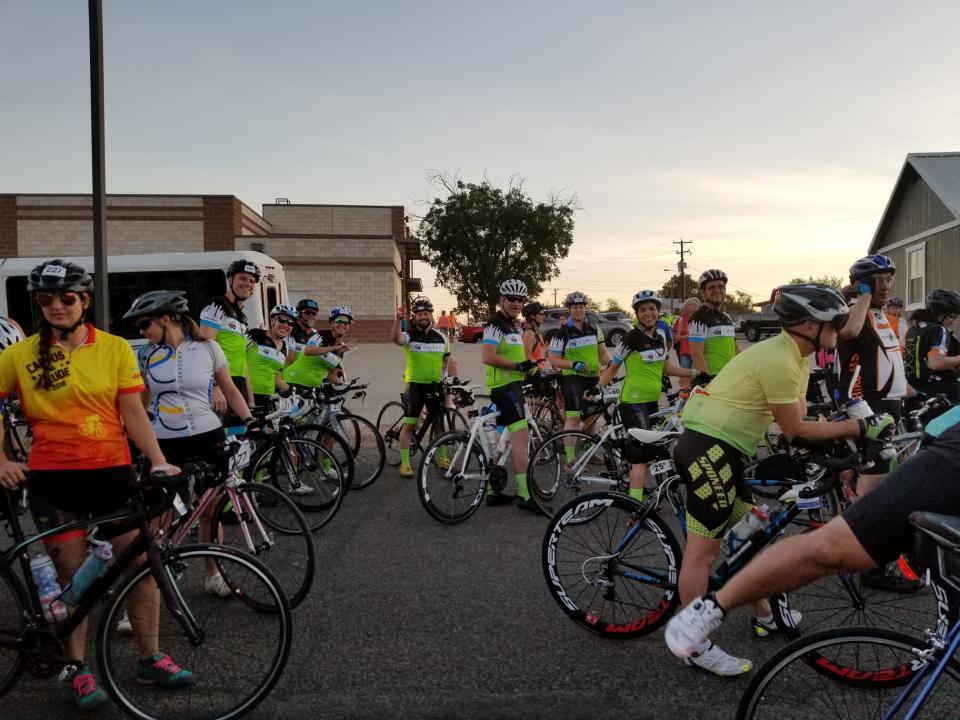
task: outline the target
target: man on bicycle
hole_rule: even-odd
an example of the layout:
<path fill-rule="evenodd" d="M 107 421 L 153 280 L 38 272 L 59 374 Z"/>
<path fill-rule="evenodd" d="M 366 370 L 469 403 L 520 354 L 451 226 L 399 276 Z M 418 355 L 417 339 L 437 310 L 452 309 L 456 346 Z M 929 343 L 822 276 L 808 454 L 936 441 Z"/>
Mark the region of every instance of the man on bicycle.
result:
<path fill-rule="evenodd" d="M 400 477 L 413 477 L 414 473 L 410 465 L 410 446 L 413 432 L 425 405 L 428 410 L 425 422 L 428 426 L 442 407 L 440 385 L 450 353 L 448 340 L 433 325 L 433 305 L 427 297 L 417 297 L 412 301 L 410 310 L 413 316 L 412 326 L 406 331 L 401 330 L 401 321 L 405 315 L 403 307 L 398 312 L 391 331 L 392 341 L 405 349 L 406 363 L 404 379 L 407 384 L 404 396 L 404 417 L 399 439 L 400 457 L 401 461 L 399 471 Z"/>
<path fill-rule="evenodd" d="M 508 279 L 500 285 L 499 308 L 485 325 L 482 344 L 481 356 L 486 368 L 486 382 L 492 400 L 499 412 L 498 431 L 506 427 L 511 433 L 512 442 L 511 457 L 519 495 L 515 501 L 516 507 L 539 514 L 539 506 L 530 498 L 526 477 L 528 457 L 528 428 L 522 387 L 526 372 L 535 367 L 535 362 L 526 359 L 519 319 L 527 294 L 527 286 L 520 279 Z M 501 505 L 509 502 L 514 498 L 489 488 L 486 500 L 488 505 Z"/>
<path fill-rule="evenodd" d="M 693 393 L 682 415 L 684 430 L 673 452 L 679 473 L 687 484 L 687 544 L 677 584 L 682 602 L 688 603 L 706 593 L 711 570 L 718 557 L 723 534 L 753 508 L 750 490 L 737 484 L 742 475 L 744 456 L 752 455 L 772 421 L 778 422 L 785 436 L 816 442 L 828 439 L 864 435 L 874 438 L 894 425 L 891 417 L 883 416 L 875 425 L 853 420 L 835 423 L 803 421 L 809 372 L 809 355 L 823 347 L 833 347 L 849 312 L 843 296 L 835 290 L 820 284 L 788 285 L 780 287 L 773 306 L 785 329 L 777 336 L 763 341 L 734 357 L 704 391 Z M 731 656 L 712 643 L 703 640 L 684 653 L 687 663 L 718 675 L 731 676 L 747 672 L 753 664 L 748 660 Z M 752 628 L 761 638 L 776 628 L 767 600 L 755 602 Z M 679 625 L 668 629 L 668 645 L 682 629 Z"/>
<path fill-rule="evenodd" d="M 698 280 L 704 303 L 690 316 L 688 323 L 688 339 L 693 366 L 701 375 L 700 382 L 704 383 L 710 378 L 716 376 L 737 353 L 733 320 L 722 309 L 725 298 L 728 278 L 722 270 L 710 269 L 703 272 Z"/>

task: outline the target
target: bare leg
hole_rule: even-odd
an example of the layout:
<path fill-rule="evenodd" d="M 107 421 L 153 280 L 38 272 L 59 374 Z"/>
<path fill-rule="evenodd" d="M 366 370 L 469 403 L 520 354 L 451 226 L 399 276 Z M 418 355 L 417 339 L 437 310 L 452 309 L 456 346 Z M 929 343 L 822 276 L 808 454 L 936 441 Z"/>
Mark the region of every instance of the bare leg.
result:
<path fill-rule="evenodd" d="M 86 536 L 76 536 L 61 541 L 46 543 L 47 553 L 53 558 L 61 588 L 66 588 L 72 576 L 83 562 L 86 556 Z M 84 661 L 87 619 L 85 618 L 64 642 L 67 657 L 73 660 Z"/>
<path fill-rule="evenodd" d="M 708 539 L 689 533 L 678 580 L 678 587 L 682 605 L 686 605 L 696 598 L 707 593 L 710 573 L 720 553 L 721 543 L 719 539 Z"/>
<path fill-rule="evenodd" d="M 159 628 L 160 596 L 159 590 L 152 576 L 148 575 L 144 580 L 140 582 L 128 597 L 127 604 L 128 614 L 135 636 L 141 658 L 150 658 L 159 651 L 159 642 L 158 638 Z M 115 555 L 122 554 L 126 548 L 138 535 L 137 530 L 117 537 L 112 540 Z M 133 566 L 137 566 L 146 559 L 143 554 L 134 561 Z"/>

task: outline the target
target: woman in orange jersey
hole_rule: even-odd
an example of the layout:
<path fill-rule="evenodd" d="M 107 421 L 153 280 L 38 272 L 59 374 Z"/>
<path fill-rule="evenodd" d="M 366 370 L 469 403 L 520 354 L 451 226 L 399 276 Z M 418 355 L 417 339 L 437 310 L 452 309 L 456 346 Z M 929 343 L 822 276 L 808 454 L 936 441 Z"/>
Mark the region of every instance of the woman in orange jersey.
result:
<path fill-rule="evenodd" d="M 24 471 L 29 468 L 29 502 L 38 530 L 43 531 L 83 519 L 111 513 L 123 507 L 129 498 L 129 485 L 135 478 L 126 436 L 134 441 L 155 470 L 174 474 L 180 470 L 166 463 L 138 395 L 145 389 L 132 349 L 123 339 L 98 330 L 82 319 L 91 302 L 92 278 L 83 268 L 63 260 L 50 260 L 31 270 L 27 287 L 42 313 L 39 333 L 7 348 L 0 356 L 0 398 L 16 391 L 33 430 L 33 443 L 26 466 L 9 460 L 0 451 L 0 487 L 13 489 L 26 480 Z M 127 603 L 141 659 L 136 669 L 138 681 L 172 689 L 192 684 L 193 675 L 158 650 L 159 592 L 153 581 L 143 581 Z M 107 699 L 84 661 L 86 620 L 65 641 L 66 656 L 79 668 L 72 681 L 76 704 L 86 711 Z M 86 532 L 81 529 L 46 538 L 45 544 L 56 565 L 63 588 L 87 556 Z M 98 528 L 98 538 L 112 542 L 116 552 L 122 552 L 136 534 L 110 524 Z"/>

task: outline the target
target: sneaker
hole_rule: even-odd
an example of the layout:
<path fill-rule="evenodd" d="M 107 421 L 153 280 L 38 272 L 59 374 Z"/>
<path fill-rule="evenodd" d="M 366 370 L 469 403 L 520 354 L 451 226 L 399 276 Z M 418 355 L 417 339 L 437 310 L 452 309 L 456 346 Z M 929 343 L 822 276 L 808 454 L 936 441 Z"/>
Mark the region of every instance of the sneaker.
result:
<path fill-rule="evenodd" d="M 414 476 L 414 472 L 410 465 L 405 465 L 401 464 L 399 468 L 399 476 L 405 478 L 409 478 Z"/>
<path fill-rule="evenodd" d="M 73 677 L 71 683 L 77 707 L 82 710 L 90 710 L 102 704 L 108 697 L 105 691 L 97 687 L 95 679 L 87 664 L 83 664 Z"/>
<path fill-rule="evenodd" d="M 747 672 L 752 668 L 752 662 L 748 659 L 737 658 L 727 653 L 711 642 L 706 650 L 697 653 L 693 653 L 685 659 L 686 664 L 722 677 L 738 676 Z"/>
<path fill-rule="evenodd" d="M 137 667 L 137 682 L 141 684 L 155 684 L 165 688 L 174 689 L 186 687 L 193 684 L 194 677 L 192 672 L 177 665 L 168 655 L 158 653 L 146 660 L 140 660 Z"/>
<path fill-rule="evenodd" d="M 709 635 L 722 624 L 724 614 L 713 598 L 708 596 L 697 598 L 670 619 L 666 627 L 665 638 L 668 648 L 677 658 L 686 659 L 692 655 L 709 640 Z"/>
<path fill-rule="evenodd" d="M 291 484 L 290 486 L 289 493 L 295 495 L 303 495 L 312 494 L 314 491 L 313 487 L 310 486 L 305 483 L 301 482 L 295 485 Z"/>
<path fill-rule="evenodd" d="M 910 580 L 901 573 L 895 562 L 872 571 L 860 573 L 860 577 L 863 584 L 869 587 L 899 593 L 911 594 L 921 590 L 925 584 L 920 580 Z"/>
<path fill-rule="evenodd" d="M 119 635 L 133 635 L 133 629 L 127 612 L 125 609 L 121 615 L 116 628 Z"/>
<path fill-rule="evenodd" d="M 750 622 L 753 633 L 759 638 L 763 638 L 773 633 L 779 632 L 780 629 L 775 620 L 771 618 L 769 622 L 754 616 Z M 791 610 L 792 621 L 794 626 L 798 626 L 802 618 L 802 613 L 797 610 Z"/>
<path fill-rule="evenodd" d="M 503 493 L 495 493 L 486 495 L 486 504 L 489 506 L 503 506 L 512 503 L 516 498 L 514 496 Z"/>
<path fill-rule="evenodd" d="M 514 504 L 517 508 L 531 512 L 538 515 L 543 513 L 538 504 L 531 498 L 521 498 L 517 497 Z"/>
<path fill-rule="evenodd" d="M 221 597 L 229 597 L 233 592 L 219 571 L 212 575 L 208 575 L 204 581 L 204 589 L 207 593 Z"/>

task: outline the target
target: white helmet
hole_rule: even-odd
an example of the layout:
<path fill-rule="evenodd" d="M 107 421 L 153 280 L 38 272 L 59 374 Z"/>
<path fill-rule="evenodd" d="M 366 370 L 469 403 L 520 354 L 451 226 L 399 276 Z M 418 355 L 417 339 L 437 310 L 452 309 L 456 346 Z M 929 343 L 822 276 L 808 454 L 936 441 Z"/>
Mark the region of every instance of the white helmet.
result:
<path fill-rule="evenodd" d="M 271 309 L 270 314 L 270 318 L 277 316 L 286 317 L 293 320 L 297 320 L 298 315 L 295 308 L 286 304 L 278 304 Z"/>
<path fill-rule="evenodd" d="M 656 304 L 658 311 L 662 306 L 662 299 L 655 291 L 649 290 L 641 290 L 634 295 L 630 306 L 636 311 L 637 306 L 643 303 L 651 302 Z"/>
<path fill-rule="evenodd" d="M 575 304 L 581 304 L 586 305 L 588 301 L 587 295 L 579 291 L 573 291 L 566 296 L 564 300 L 564 306 L 569 307 Z"/>
<path fill-rule="evenodd" d="M 501 296 L 509 296 L 526 298 L 528 293 L 527 287 L 520 279 L 508 279 L 501 284 L 499 290 Z"/>
<path fill-rule="evenodd" d="M 348 317 L 351 321 L 354 319 L 352 310 L 348 307 L 344 306 L 336 306 L 329 311 L 329 319 L 331 322 L 342 316 Z"/>

